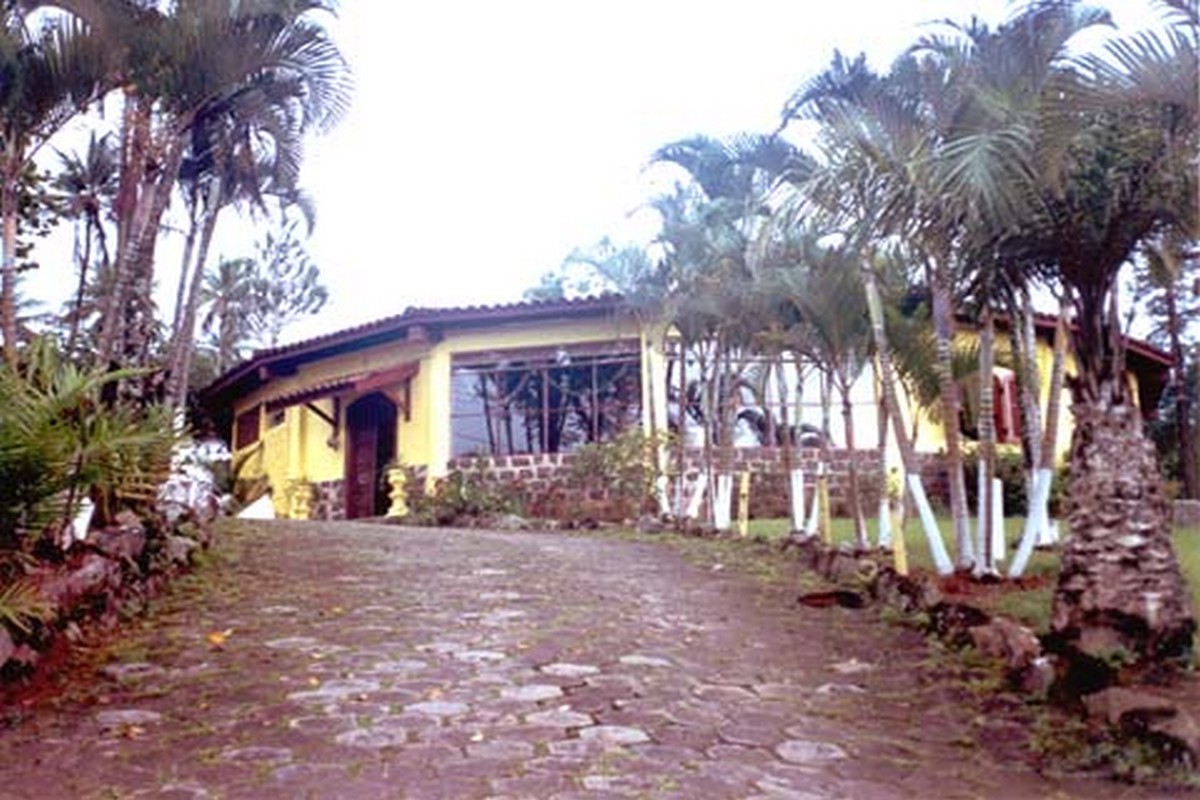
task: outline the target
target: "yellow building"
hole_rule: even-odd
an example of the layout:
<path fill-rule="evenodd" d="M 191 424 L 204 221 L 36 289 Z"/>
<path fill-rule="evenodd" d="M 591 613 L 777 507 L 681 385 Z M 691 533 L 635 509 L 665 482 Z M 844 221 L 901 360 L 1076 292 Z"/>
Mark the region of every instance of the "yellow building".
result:
<path fill-rule="evenodd" d="M 663 430 L 677 421 L 677 409 L 668 402 L 668 359 L 663 350 L 662 326 L 641 324 L 614 295 L 581 299 L 442 309 L 409 309 L 404 313 L 305 341 L 259 352 L 203 390 L 202 401 L 229 437 L 241 478 L 267 478 L 277 515 L 298 518 L 353 518 L 402 513 L 401 464 L 428 482 L 446 474 L 456 459 L 483 456 L 521 480 L 543 478 L 563 463 L 560 455 L 632 427 Z M 1140 398 L 1152 409 L 1165 383 L 1169 359 L 1156 349 L 1130 341 L 1127 361 Z M 854 411 L 858 448 L 878 452 L 873 380 L 868 373 L 855 385 Z M 1019 435 L 1019 410 L 1013 385 L 998 374 L 997 429 L 1012 442 Z M 935 415 L 919 413 L 917 447 L 922 452 L 937 453 L 944 439 Z M 770 462 L 772 449 L 743 431 L 739 461 Z M 1048 372 L 1054 319 L 1043 318 L 1038 327 L 1044 386 Z M 808 391 L 804 405 L 789 412 L 790 419 L 813 425 L 821 420 Z M 1058 444 L 1061 452 L 1070 440 L 1070 415 L 1065 406 Z M 841 445 L 841 414 L 834 414 L 829 432 L 833 446 Z"/>
<path fill-rule="evenodd" d="M 647 372 L 661 372 L 661 355 L 615 295 L 586 299 L 444 309 L 409 309 L 402 314 L 298 343 L 256 353 L 252 359 L 226 373 L 203 391 L 203 401 L 230 437 L 241 478 L 267 477 L 277 515 L 304 518 L 369 517 L 397 511 L 391 500 L 396 464 L 415 468 L 431 479 L 445 474 L 452 458 L 476 454 L 559 453 L 586 442 L 603 440 L 623 428 L 654 416 L 642 412 L 656 402 L 662 420 L 662 399 L 653 399 Z"/>

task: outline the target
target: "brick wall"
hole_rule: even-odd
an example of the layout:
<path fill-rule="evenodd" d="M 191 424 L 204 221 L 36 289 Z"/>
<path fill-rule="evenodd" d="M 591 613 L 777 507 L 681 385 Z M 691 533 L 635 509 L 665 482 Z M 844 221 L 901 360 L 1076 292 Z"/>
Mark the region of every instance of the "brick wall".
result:
<path fill-rule="evenodd" d="M 456 458 L 449 464 L 450 468 L 481 479 L 492 486 L 503 487 L 520 495 L 530 516 L 561 517 L 579 513 L 581 509 L 603 518 L 616 515 L 603 486 L 595 482 L 572 480 L 572 454 L 545 454 L 541 455 L 479 456 Z M 751 515 L 755 517 L 786 517 L 789 513 L 787 481 L 779 448 L 738 448 L 735 452 L 735 474 L 748 470 L 751 475 Z M 863 511 L 873 514 L 879 498 L 879 455 L 877 449 L 852 451 L 836 450 L 831 454 L 830 475 L 830 495 L 835 515 L 845 513 L 849 490 L 848 469 L 852 456 L 858 466 Z M 944 493 L 945 482 L 936 456 L 926 457 L 923 467 L 929 494 L 937 502 Z M 809 487 L 815 478 L 820 452 L 814 448 L 801 448 L 796 463 L 804 469 Z M 687 478 L 694 481 L 702 468 L 702 452 L 695 448 L 687 453 Z M 675 472 L 675 457 L 671 452 L 668 471 Z"/>
<path fill-rule="evenodd" d="M 312 498 L 310 508 L 310 519 L 319 520 L 338 520 L 345 519 L 345 496 L 344 481 L 339 479 L 328 481 L 312 483 Z"/>

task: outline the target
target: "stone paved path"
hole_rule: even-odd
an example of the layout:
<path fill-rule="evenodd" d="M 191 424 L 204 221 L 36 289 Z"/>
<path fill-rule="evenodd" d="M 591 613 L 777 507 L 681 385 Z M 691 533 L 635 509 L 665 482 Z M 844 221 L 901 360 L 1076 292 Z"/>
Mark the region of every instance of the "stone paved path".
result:
<path fill-rule="evenodd" d="M 695 564 L 670 546 L 605 537 L 419 530 L 363 525 L 277 522 L 246 527 L 226 539 L 237 562 L 199 574 L 202 585 L 165 602 L 150 621 L 119 640 L 118 655 L 93 682 L 0 732 L 0 797 L 9 798 L 752 798 L 1102 798 L 1154 796 L 1099 782 L 1049 780 L 1001 758 L 1012 731 L 945 696 L 925 647 L 910 631 L 881 624 L 873 612 L 789 608 L 794 592 L 712 564 Z"/>

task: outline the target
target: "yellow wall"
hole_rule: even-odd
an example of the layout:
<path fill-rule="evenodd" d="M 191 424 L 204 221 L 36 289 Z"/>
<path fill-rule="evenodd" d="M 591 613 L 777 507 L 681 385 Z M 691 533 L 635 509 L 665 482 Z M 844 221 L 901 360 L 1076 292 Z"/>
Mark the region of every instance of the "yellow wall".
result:
<path fill-rule="evenodd" d="M 918 452 L 936 452 L 945 448 L 944 430 L 934 409 L 919 409 L 919 435 L 914 443 Z M 1039 337 L 1036 344 L 1036 354 L 1039 372 L 1040 402 L 1043 425 L 1048 411 L 1050 388 L 1050 375 L 1053 359 L 1053 345 Z M 1070 410 L 1071 400 L 1069 391 L 1064 387 L 1060 400 L 1060 409 L 1055 451 L 1056 459 L 1061 462 L 1066 458 L 1073 434 L 1074 422 Z M 1075 358 L 1068 349 L 1065 362 L 1065 375 L 1070 376 L 1076 374 Z M 963 331 L 958 334 L 970 347 L 977 343 L 978 337 L 974 331 Z M 1006 334 L 998 334 L 997 347 L 1007 348 Z M 906 411 L 906 417 L 911 434 L 911 411 Z M 1136 396 L 1136 381 L 1133 381 L 1135 400 Z"/>

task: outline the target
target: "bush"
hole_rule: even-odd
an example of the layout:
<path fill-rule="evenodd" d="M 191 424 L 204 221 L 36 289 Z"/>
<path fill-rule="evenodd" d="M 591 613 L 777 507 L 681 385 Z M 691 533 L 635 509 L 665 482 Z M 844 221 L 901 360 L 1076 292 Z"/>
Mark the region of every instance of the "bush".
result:
<path fill-rule="evenodd" d="M 1000 445 L 996 447 L 995 476 L 1003 482 L 1004 512 L 1006 516 L 1024 516 L 1028 514 L 1029 506 L 1026 490 L 1024 456 L 1020 446 Z M 968 501 L 973 509 L 977 507 L 978 469 L 977 446 L 964 447 L 964 467 Z M 1066 465 L 1056 468 L 1050 496 L 1050 507 L 1052 515 L 1058 513 L 1068 477 Z"/>
<path fill-rule="evenodd" d="M 466 519 L 475 519 L 491 515 L 521 513 L 522 505 L 519 492 L 516 487 L 501 485 L 484 475 L 455 470 L 435 482 L 433 492 L 428 494 L 420 490 L 424 482 L 415 474 L 416 470 L 410 470 L 406 475 L 406 499 L 409 510 L 409 517 L 412 521 L 429 524 L 446 525 Z"/>
<path fill-rule="evenodd" d="M 611 513 L 619 518 L 634 516 L 654 505 L 657 452 L 664 443 L 661 437 L 649 437 L 639 429 L 628 429 L 608 441 L 584 445 L 576 452 L 571 465 L 571 481 L 586 492 L 589 487 L 601 487 L 603 496 Z"/>
<path fill-rule="evenodd" d="M 99 400 L 103 387 L 130 376 L 128 371 L 83 370 L 63 361 L 53 345 L 43 340 L 28 348 L 25 365 L 19 370 L 8 367 L 0 368 L 0 471 L 0 550 L 29 549 L 40 535 L 69 521 L 86 495 L 95 500 L 99 522 L 110 519 L 123 507 L 145 512 L 153 506 L 158 485 L 167 473 L 174 437 L 168 408 L 107 407 Z"/>

